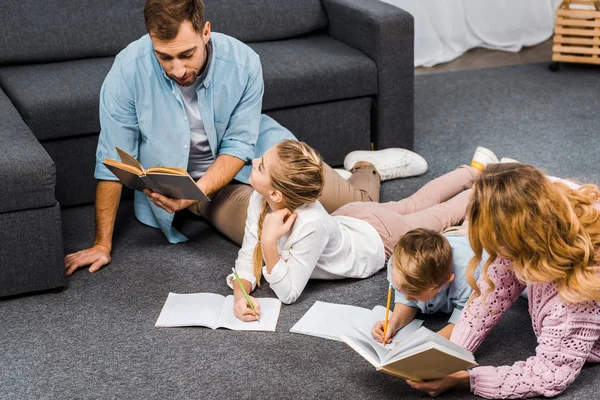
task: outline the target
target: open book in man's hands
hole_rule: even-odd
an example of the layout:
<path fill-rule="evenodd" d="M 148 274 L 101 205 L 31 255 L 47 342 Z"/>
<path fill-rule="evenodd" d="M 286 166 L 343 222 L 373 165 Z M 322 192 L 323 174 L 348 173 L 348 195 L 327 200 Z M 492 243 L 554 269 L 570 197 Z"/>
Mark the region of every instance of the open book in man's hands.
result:
<path fill-rule="evenodd" d="M 230 295 L 226 297 L 221 295 L 209 293 L 202 293 L 184 294 L 170 293 L 156 322 L 155 327 L 205 326 L 212 329 L 223 328 L 234 330 L 257 331 L 275 331 L 281 308 L 281 301 L 276 298 L 256 298 L 260 304 L 260 321 L 246 322 L 240 320 L 234 316 L 233 309 L 234 296 Z"/>
<path fill-rule="evenodd" d="M 118 147 L 115 147 L 118 153 L 121 161 L 112 160 L 107 158 L 102 163 L 127 187 L 134 190 L 142 191 L 146 188 L 158 193 L 174 199 L 184 199 L 193 200 L 210 201 L 207 196 L 203 193 L 185 169 L 159 166 L 146 169 L 132 156 Z"/>
<path fill-rule="evenodd" d="M 372 340 L 370 336 L 358 329 L 350 334 L 342 335 L 341 339 L 370 363 L 378 370 L 402 378 L 418 381 L 436 379 L 477 365 L 472 353 L 456 344 L 422 326 L 411 335 L 399 343 L 391 350 Z"/>

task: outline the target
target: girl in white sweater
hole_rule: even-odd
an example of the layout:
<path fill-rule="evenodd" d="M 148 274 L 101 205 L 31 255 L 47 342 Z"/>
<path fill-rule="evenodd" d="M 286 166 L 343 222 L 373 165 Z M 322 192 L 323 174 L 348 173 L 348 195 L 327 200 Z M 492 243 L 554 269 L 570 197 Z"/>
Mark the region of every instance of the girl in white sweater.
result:
<path fill-rule="evenodd" d="M 263 157 L 254 160 L 249 182 L 255 190 L 250 200 L 243 242 L 237 258 L 235 268 L 246 291 L 250 293 L 264 276 L 279 299 L 286 304 L 293 303 L 301 294 L 309 279 L 367 278 L 383 268 L 388 257 L 402 234 L 411 229 L 422 227 L 439 231 L 460 222 L 465 216 L 468 193 L 475 171 L 469 167 L 460 168 L 431 182 L 410 198 L 385 204 L 373 203 L 352 203 L 329 215 L 317 200 L 321 194 L 324 181 L 323 162 L 317 152 L 302 142 L 284 141 L 266 152 Z M 249 307 L 239 286 L 230 274 L 227 284 L 234 289 L 234 314 L 243 321 L 254 321 L 258 316 Z M 376 180 L 380 178 L 370 163 L 354 165 L 353 174 L 359 172 Z M 378 214 L 400 218 L 389 224 L 379 218 Z M 259 303 L 251 297 L 255 309 L 259 312 Z"/>

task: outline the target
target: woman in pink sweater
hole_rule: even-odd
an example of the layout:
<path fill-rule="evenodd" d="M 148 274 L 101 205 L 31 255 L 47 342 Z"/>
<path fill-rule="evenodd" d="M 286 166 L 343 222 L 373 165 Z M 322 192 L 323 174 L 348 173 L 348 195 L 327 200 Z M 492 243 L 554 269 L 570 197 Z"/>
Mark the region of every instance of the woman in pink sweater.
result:
<path fill-rule="evenodd" d="M 474 394 L 488 398 L 523 398 L 537 396 L 556 396 L 565 390 L 577 377 L 585 362 L 600 362 L 600 189 L 590 184 L 575 188 L 562 182 L 553 182 L 537 169 L 527 165 L 513 163 L 509 164 L 492 164 L 485 169 L 475 183 L 468 214 L 470 242 L 475 254 L 469 265 L 467 276 L 475 291 L 454 329 L 451 340 L 474 352 L 526 287 L 528 292 L 529 310 L 538 344 L 534 356 L 509 366 L 496 367 L 484 366 L 462 371 L 434 381 L 422 382 L 407 381 L 411 386 L 435 396 L 453 387 L 469 387 Z M 478 281 L 474 282 L 473 273 L 480 261 L 484 248 L 490 254 Z"/>

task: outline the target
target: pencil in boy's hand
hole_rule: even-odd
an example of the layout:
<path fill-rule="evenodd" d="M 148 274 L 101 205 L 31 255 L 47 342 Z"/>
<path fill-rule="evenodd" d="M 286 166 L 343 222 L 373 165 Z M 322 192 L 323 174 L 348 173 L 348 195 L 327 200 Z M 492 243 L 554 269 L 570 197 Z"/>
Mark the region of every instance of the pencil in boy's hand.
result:
<path fill-rule="evenodd" d="M 390 283 L 388 290 L 388 294 L 386 310 L 384 326 L 384 329 L 382 342 L 385 346 L 385 338 L 387 333 L 389 318 L 389 313 L 390 309 L 392 292 L 392 287 Z"/>
<path fill-rule="evenodd" d="M 235 278 L 241 289 L 249 306 L 255 314 L 257 318 L 257 321 L 260 322 L 259 315 L 256 311 L 249 297 L 249 296 L 244 288 L 240 279 L 235 269 L 236 268 L 232 268 L 233 273 Z"/>

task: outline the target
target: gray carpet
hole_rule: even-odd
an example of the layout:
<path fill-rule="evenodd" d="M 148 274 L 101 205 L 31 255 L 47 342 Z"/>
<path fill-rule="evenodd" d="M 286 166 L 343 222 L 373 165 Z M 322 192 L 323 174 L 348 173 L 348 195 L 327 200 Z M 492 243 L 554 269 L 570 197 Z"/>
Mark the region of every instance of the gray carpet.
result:
<path fill-rule="evenodd" d="M 169 291 L 229 293 L 224 281 L 236 257 L 237 248 L 203 222 L 189 216 L 179 221 L 182 230 L 193 239 L 181 245 L 168 245 L 160 232 L 139 224 L 132 215 L 132 204 L 126 201 L 120 210 L 112 264 L 94 275 L 82 270 L 72 276 L 65 291 L 0 300 L 0 399 L 43 398 L 411 398 L 428 398 L 407 386 L 404 381 L 377 372 L 345 344 L 287 332 L 316 300 L 372 307 L 385 302 L 386 288 L 384 272 L 363 281 L 311 282 L 297 303 L 283 307 L 276 333 L 253 333 L 199 328 L 155 329 L 153 325 Z M 552 74 L 544 64 L 416 77 L 416 150 L 430 162 L 430 171 L 422 177 L 386 182 L 382 188 L 382 201 L 404 198 L 427 181 L 470 160 L 476 145 L 485 145 L 501 156 L 508 156 L 546 169 L 551 174 L 598 182 L 600 169 L 598 161 L 600 71 L 596 68 L 566 67 Z M 481 365 L 504 365 L 532 355 L 536 343 L 524 299 L 517 302 L 475 355 Z M 88 246 L 93 240 L 93 211 L 90 206 L 63 210 L 66 252 L 71 252 Z M 576 399 L 598 398 L 600 367 L 588 365 L 561 398 Z M 443 325 L 443 317 L 428 318 L 425 325 L 435 330 Z M 442 398 L 459 399 L 470 397 L 464 390 L 445 394 Z M 256 296 L 275 296 L 265 285 Z"/>

